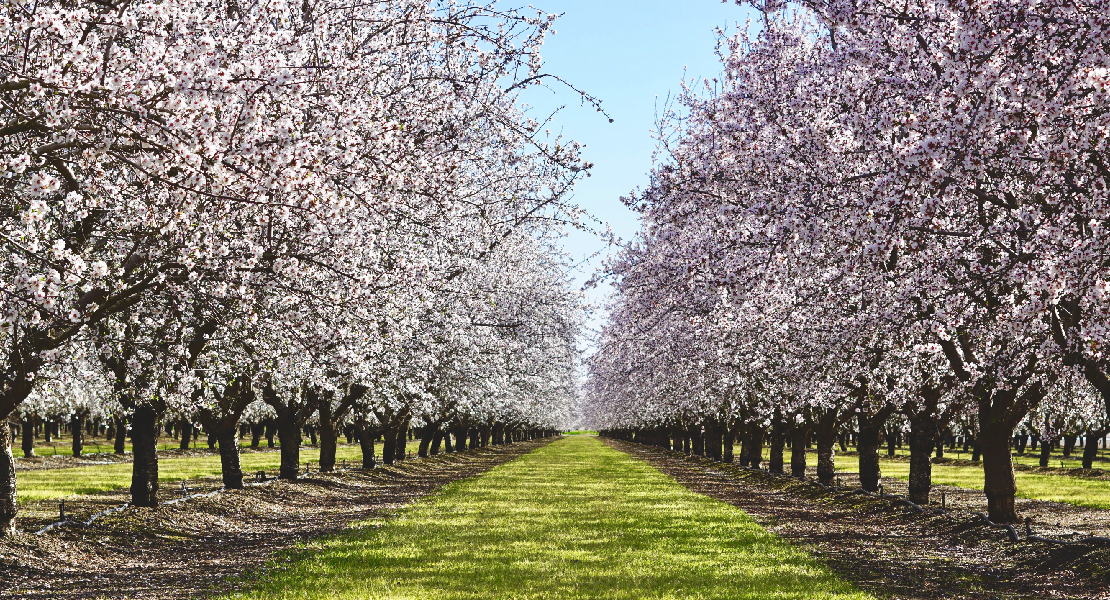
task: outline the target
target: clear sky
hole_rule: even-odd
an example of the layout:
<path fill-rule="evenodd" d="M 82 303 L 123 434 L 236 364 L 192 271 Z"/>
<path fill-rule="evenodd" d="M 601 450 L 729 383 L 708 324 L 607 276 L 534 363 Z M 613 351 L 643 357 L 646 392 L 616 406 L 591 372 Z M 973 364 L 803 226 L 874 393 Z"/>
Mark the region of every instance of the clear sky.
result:
<path fill-rule="evenodd" d="M 548 37 L 542 52 L 548 73 L 559 75 L 579 88 L 599 98 L 613 123 L 587 106 L 581 108 L 577 93 L 562 87 L 530 92 L 524 99 L 534 107 L 532 114 L 537 119 L 563 104 L 567 107 L 556 117 L 551 130 L 586 144 L 585 159 L 595 164 L 591 177 L 581 181 L 575 192 L 576 202 L 602 221 L 608 222 L 617 235 L 629 241 L 639 227 L 635 216 L 618 200 L 646 183 L 655 144 L 652 134 L 658 107 L 661 112 L 669 93 L 678 92 L 682 78 L 712 78 L 722 70 L 715 52 L 717 26 L 731 30 L 743 26 L 750 13 L 747 9 L 715 0 L 533 0 L 537 9 L 563 15 L 555 22 L 556 35 Z M 599 251 L 608 251 L 604 243 L 594 236 L 572 233 L 565 244 L 569 252 L 579 261 Z M 580 267 L 576 280 L 583 283 L 601 263 L 600 258 Z M 603 287 L 589 294 L 591 302 L 600 303 L 608 289 Z"/>

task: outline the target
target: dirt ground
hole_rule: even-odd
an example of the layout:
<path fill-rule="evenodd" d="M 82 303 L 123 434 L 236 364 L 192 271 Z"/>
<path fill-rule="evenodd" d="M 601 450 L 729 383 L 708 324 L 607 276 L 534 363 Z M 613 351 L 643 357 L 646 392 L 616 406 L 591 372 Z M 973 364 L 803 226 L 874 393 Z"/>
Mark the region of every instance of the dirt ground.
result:
<path fill-rule="evenodd" d="M 0 543 L 0 598 L 55 599 L 174 599 L 204 597 L 229 590 L 264 575 L 267 569 L 281 568 L 283 553 L 303 541 L 342 531 L 354 521 L 391 514 L 403 506 L 436 491 L 445 484 L 482 473 L 548 442 L 541 440 L 411 460 L 368 472 L 350 471 L 331 474 L 314 473 L 296 482 L 280 481 L 149 509 L 130 509 L 101 518 L 90 526 L 61 526 L 43 535 L 24 533 Z"/>
<path fill-rule="evenodd" d="M 608 440 L 611 445 L 649 463 L 690 489 L 736 505 L 770 531 L 814 553 L 841 576 L 878 597 L 914 600 L 957 599 L 1110 598 L 1110 547 L 1084 544 L 1054 545 L 1032 542 L 1009 543 L 1005 531 L 985 527 L 973 513 L 981 508 L 947 504 L 944 512 L 937 502 L 925 516 L 894 505 L 889 499 L 875 499 L 848 492 L 830 492 L 814 484 L 713 462 L 647 446 Z M 1033 518 L 1035 535 L 1078 538 L 1082 533 L 1070 525 L 1083 524 L 1083 530 L 1103 530 L 1110 521 L 1110 511 L 1082 508 L 1051 502 L 1021 501 L 1018 513 Z M 885 489 L 895 490 L 905 482 L 884 478 Z M 955 498 L 972 497 L 970 489 L 961 491 Z"/>

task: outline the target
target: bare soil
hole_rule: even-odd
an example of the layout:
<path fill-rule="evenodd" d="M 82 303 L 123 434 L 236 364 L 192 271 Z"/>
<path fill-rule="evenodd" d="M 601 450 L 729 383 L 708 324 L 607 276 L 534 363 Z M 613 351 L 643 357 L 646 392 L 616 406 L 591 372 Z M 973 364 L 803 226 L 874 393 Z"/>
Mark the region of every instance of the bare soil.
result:
<path fill-rule="evenodd" d="M 889 498 L 881 499 L 848 492 L 831 492 L 815 484 L 641 445 L 606 439 L 610 445 L 647 462 L 690 489 L 737 506 L 770 531 L 816 555 L 842 577 L 878 597 L 911 600 L 960 599 L 989 600 L 1043 598 L 1110 599 L 1110 547 L 1090 544 L 1053 545 L 1035 542 L 1010 542 L 1004 530 L 988 528 L 975 514 L 983 494 L 971 490 L 953 491 L 957 504 L 935 502 L 925 515 L 897 506 Z M 1076 540 L 1083 535 L 1110 530 L 1110 511 L 1077 507 L 1053 502 L 1019 500 L 1018 513 L 1032 518 L 1035 535 Z M 885 477 L 883 486 L 890 491 L 905 483 Z M 979 498 L 960 505 L 960 498 Z"/>
<path fill-rule="evenodd" d="M 356 520 L 393 515 L 398 509 L 437 490 L 448 483 L 485 472 L 543 445 L 548 439 L 406 461 L 367 472 L 314 473 L 295 482 L 279 481 L 149 509 L 129 509 L 100 518 L 90 526 L 66 525 L 39 536 L 25 532 L 9 540 L 0 541 L 0 598 L 55 599 L 174 599 L 206 597 L 245 586 L 291 560 L 290 550 L 300 543 L 348 529 Z M 96 507 L 94 503 L 78 511 L 91 513 Z"/>

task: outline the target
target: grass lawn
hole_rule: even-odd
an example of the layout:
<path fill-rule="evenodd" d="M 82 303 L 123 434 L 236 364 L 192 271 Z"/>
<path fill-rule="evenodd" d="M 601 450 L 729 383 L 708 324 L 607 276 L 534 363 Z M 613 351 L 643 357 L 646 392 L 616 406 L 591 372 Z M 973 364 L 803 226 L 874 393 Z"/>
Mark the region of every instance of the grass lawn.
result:
<path fill-rule="evenodd" d="M 1016 471 L 1017 495 L 1025 498 L 1056 501 L 1082 506 L 1104 509 L 1110 508 L 1110 481 L 1089 479 L 1060 475 L 1050 475 Z M 982 489 L 984 481 L 982 468 L 977 466 L 962 466 L 934 464 L 932 468 L 932 480 L 934 484 L 950 485 L 973 489 Z M 884 460 L 880 459 L 882 475 L 908 480 L 909 462 Z M 837 455 L 835 459 L 837 469 L 852 472 L 858 472 L 858 457 Z"/>
<path fill-rule="evenodd" d="M 17 472 L 18 496 L 20 503 L 59 498 L 129 487 L 131 482 L 132 465 L 128 463 Z M 201 457 L 163 458 L 159 461 L 159 480 L 164 484 L 186 480 L 220 476 L 222 471 L 219 454 Z M 252 475 L 258 471 L 263 470 L 274 476 L 280 465 L 280 452 L 251 452 L 241 454 L 241 465 L 245 474 Z M 337 448 L 337 462 L 340 467 L 346 459 L 349 466 L 360 466 L 362 457 L 359 445 L 342 445 Z M 302 447 L 300 453 L 301 463 L 319 464 L 319 449 L 311 447 Z M 419 445 L 419 440 L 408 443 L 408 450 L 415 454 Z M 381 442 L 376 445 L 376 455 L 381 461 Z"/>
<path fill-rule="evenodd" d="M 34 451 L 37 456 L 68 456 L 72 455 L 72 439 L 67 433 L 60 436 L 55 436 L 50 443 L 45 442 L 43 437 L 38 437 L 35 441 Z M 105 438 L 86 437 L 83 441 L 83 454 L 92 454 L 100 452 L 111 453 L 114 447 L 113 441 Z M 12 444 L 12 449 L 17 458 L 23 457 L 21 436 L 16 436 Z M 127 443 L 124 447 L 126 451 L 131 452 L 131 444 Z M 167 447 L 165 442 L 159 444 L 159 448 Z M 178 447 L 175 443 L 168 447 Z"/>
<path fill-rule="evenodd" d="M 872 598 L 833 576 L 813 558 L 762 529 L 736 507 L 689 491 L 645 463 L 609 448 L 593 436 L 569 436 L 475 478 L 450 485 L 431 498 L 404 509 L 398 518 L 365 522 L 348 534 L 315 542 L 294 552 L 290 567 L 270 573 L 261 588 L 229 596 L 240 599 L 545 599 L 550 598 L 665 599 L 855 599 Z"/>

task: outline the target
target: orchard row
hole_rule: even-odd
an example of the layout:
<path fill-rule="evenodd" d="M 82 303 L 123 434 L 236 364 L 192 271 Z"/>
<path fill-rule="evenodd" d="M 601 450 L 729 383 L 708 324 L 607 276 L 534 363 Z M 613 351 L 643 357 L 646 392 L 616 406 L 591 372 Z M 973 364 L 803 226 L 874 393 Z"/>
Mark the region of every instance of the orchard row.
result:
<path fill-rule="evenodd" d="M 308 423 L 324 438 L 324 468 L 333 464 L 336 431 L 351 426 L 388 440 L 415 427 L 429 433 L 481 431 L 497 440 L 564 426 L 574 395 L 575 340 L 582 316 L 555 241 L 582 213 L 565 196 L 586 168 L 576 143 L 552 137 L 519 104 L 520 91 L 547 81 L 538 52 L 555 16 L 507 11 L 469 2 L 413 0 L 363 2 L 203 0 L 22 2 L 5 0 L 0 6 L 0 419 L 0 449 L 0 536 L 13 533 L 17 507 L 11 429 L 31 430 L 39 420 L 112 423 L 118 440 L 126 430 L 134 445 L 133 506 L 158 505 L 157 449 L 161 429 L 175 423 L 202 425 L 219 442 L 225 487 L 242 487 L 238 440 L 243 424 L 272 423 L 282 444 L 282 477 L 296 478 L 301 430 Z"/>
<path fill-rule="evenodd" d="M 861 485 L 871 491 L 879 484 L 879 445 L 891 436 L 906 438 L 911 450 L 910 496 L 917 503 L 929 497 L 931 452 L 948 437 L 963 436 L 981 453 L 990 518 L 1000 523 L 1017 521 L 1011 444 L 1032 435 L 1053 446 L 1067 435 L 1101 440 L 1110 428 L 1110 196 L 1110 3 L 1018 0 L 803 1 L 797 6 L 758 1 L 759 25 L 720 40 L 724 75 L 702 86 L 690 86 L 660 127 L 662 152 L 648 187 L 626 202 L 640 213 L 645 228 L 637 240 L 607 266 L 618 292 L 590 368 L 588 409 L 596 427 L 672 445 L 679 438 L 709 439 L 714 454 L 741 438 L 755 447 L 766 437 L 778 451 L 777 468 L 781 469 L 783 440 L 818 440 L 818 478 L 833 481 L 835 439 L 846 430 L 859 438 Z"/>

